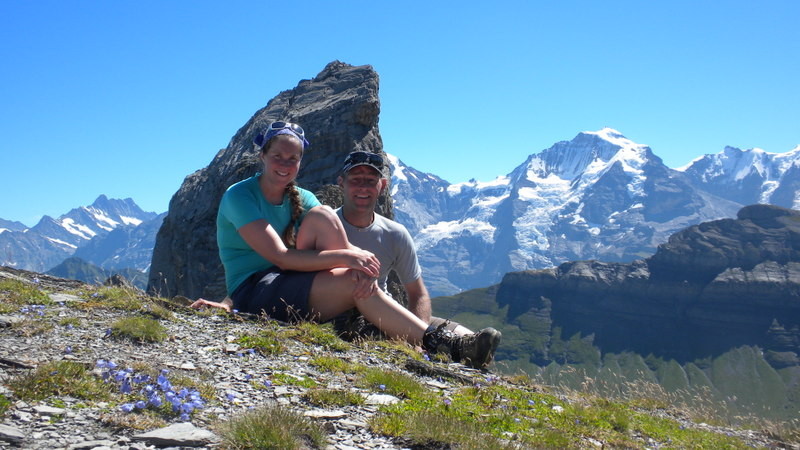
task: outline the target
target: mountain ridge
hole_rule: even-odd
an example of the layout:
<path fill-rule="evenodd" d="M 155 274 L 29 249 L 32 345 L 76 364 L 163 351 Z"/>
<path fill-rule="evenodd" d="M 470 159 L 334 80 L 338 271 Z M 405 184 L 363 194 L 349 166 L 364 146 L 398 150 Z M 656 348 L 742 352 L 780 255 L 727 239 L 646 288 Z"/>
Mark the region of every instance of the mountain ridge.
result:
<path fill-rule="evenodd" d="M 792 200 L 780 206 L 800 206 L 796 193 L 800 188 L 800 164 L 800 151 L 783 154 L 763 154 L 784 161 L 780 177 L 763 177 L 750 184 L 740 183 L 738 191 L 723 183 L 731 176 L 715 179 L 719 186 L 701 180 L 700 164 L 714 155 L 697 158 L 682 171 L 667 167 L 650 147 L 632 142 L 617 130 L 605 128 L 598 131 L 579 133 L 573 140 L 557 142 L 549 148 L 533 154 L 507 174 L 488 182 L 471 181 L 452 184 L 438 177 L 408 167 L 395 155 L 390 160 L 393 166 L 392 194 L 398 220 L 407 225 L 418 246 L 418 253 L 432 296 L 447 295 L 466 289 L 494 284 L 508 271 L 551 267 L 570 260 L 591 259 L 624 262 L 648 256 L 673 233 L 687 226 L 705 221 L 734 216 L 744 204 L 734 193 L 764 190 L 766 186 Z M 729 174 L 732 164 L 728 164 L 721 173 Z M 737 150 L 744 155 L 759 151 Z"/>
<path fill-rule="evenodd" d="M 117 229 L 132 228 L 157 218 L 159 214 L 143 211 L 131 198 L 121 199 L 111 199 L 102 193 L 91 205 L 76 207 L 55 219 L 45 214 L 34 227 L 19 229 L 18 225 L 16 229 L 0 232 L 0 264 L 27 270 L 43 272 L 59 264 L 95 239 L 101 239 Z M 149 265 L 149 251 L 145 250 L 148 254 L 144 257 L 148 262 L 135 264 L 130 267 L 145 268 Z M 87 252 L 83 254 L 84 259 L 93 260 Z M 3 220 L 3 224 L 23 224 Z"/>

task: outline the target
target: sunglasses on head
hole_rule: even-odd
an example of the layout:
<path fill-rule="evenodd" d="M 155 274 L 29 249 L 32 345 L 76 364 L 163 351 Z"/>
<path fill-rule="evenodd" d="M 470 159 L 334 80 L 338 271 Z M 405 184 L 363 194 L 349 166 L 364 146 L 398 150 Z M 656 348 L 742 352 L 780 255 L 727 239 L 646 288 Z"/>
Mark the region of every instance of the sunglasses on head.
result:
<path fill-rule="evenodd" d="M 298 125 L 290 122 L 280 121 L 276 121 L 271 123 L 265 131 L 255 136 L 253 143 L 260 149 L 266 142 L 281 130 L 288 129 L 298 137 L 303 144 L 304 150 L 309 144 L 304 135 L 304 130 Z"/>
<path fill-rule="evenodd" d="M 304 137 L 304 132 L 303 128 L 296 124 L 290 122 L 280 121 L 275 121 L 270 124 L 266 132 L 267 134 L 273 131 L 276 131 L 284 129 L 289 129 L 295 133 L 302 138 Z"/>
<path fill-rule="evenodd" d="M 349 154 L 344 163 L 345 166 L 350 166 L 360 164 L 367 163 L 376 167 L 382 170 L 384 163 L 383 159 L 380 155 L 373 153 L 360 151 Z"/>

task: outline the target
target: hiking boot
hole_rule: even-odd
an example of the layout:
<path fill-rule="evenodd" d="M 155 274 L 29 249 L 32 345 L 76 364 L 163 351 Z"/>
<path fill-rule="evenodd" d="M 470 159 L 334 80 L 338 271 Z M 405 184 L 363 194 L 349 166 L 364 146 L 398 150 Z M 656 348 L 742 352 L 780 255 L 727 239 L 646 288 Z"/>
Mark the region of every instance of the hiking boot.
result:
<path fill-rule="evenodd" d="M 431 325 L 425 332 L 422 345 L 425 350 L 431 353 L 444 353 L 450 355 L 453 361 L 460 362 L 470 367 L 482 369 L 490 364 L 501 338 L 501 333 L 493 328 L 486 328 L 475 333 L 459 336 L 445 328 L 449 322 L 449 320 L 437 327 Z"/>

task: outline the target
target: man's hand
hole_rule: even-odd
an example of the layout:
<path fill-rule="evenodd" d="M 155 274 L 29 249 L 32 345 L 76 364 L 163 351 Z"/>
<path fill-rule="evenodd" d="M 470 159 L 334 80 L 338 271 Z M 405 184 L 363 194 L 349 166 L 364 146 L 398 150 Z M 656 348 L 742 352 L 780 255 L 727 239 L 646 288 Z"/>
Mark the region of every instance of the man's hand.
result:
<path fill-rule="evenodd" d="M 201 310 L 207 307 L 213 307 L 222 309 L 229 313 L 231 312 L 232 306 L 232 300 L 227 297 L 221 302 L 217 302 L 211 301 L 201 298 L 192 303 L 189 307 L 195 309 Z"/>
<path fill-rule="evenodd" d="M 358 300 L 368 298 L 374 294 L 376 289 L 379 289 L 377 285 L 377 278 L 371 277 L 365 273 L 359 270 L 351 270 L 351 275 L 355 283 L 353 294 L 354 299 Z"/>

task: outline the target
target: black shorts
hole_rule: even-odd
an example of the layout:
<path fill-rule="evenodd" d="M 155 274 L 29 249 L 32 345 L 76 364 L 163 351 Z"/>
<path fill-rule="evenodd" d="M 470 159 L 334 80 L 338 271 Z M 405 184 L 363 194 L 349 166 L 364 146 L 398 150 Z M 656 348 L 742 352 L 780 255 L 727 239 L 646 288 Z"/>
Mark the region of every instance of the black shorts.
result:
<path fill-rule="evenodd" d="M 285 322 L 297 322 L 311 319 L 311 313 L 308 300 L 312 284 L 317 272 L 284 271 L 276 266 L 266 270 L 255 273 L 246 279 L 231 295 L 235 309 L 254 314 L 266 313 L 270 318 Z"/>

